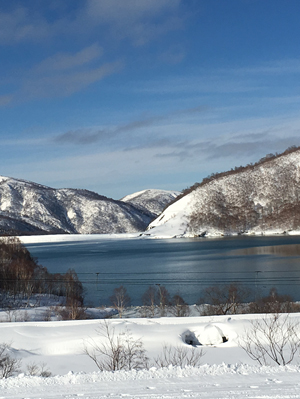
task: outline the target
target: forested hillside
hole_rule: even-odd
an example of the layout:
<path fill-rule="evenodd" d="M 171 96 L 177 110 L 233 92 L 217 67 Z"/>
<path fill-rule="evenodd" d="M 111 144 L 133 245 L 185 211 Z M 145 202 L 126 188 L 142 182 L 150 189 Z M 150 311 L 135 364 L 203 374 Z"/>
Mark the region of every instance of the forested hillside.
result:
<path fill-rule="evenodd" d="M 236 168 L 230 171 L 213 175 L 206 179 L 200 184 L 196 184 L 187 190 L 154 221 L 150 224 L 147 234 L 161 236 L 188 235 L 188 236 L 223 235 L 253 233 L 259 234 L 291 232 L 300 230 L 300 148 L 293 147 L 281 154 L 270 154 L 254 165 Z"/>

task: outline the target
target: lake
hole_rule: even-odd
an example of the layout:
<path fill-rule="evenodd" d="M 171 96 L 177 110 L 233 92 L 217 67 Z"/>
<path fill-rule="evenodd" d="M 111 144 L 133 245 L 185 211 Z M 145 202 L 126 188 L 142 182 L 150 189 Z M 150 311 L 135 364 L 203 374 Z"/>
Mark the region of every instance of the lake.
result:
<path fill-rule="evenodd" d="M 291 294 L 295 300 L 300 300 L 300 236 L 253 236 L 249 237 L 245 236 L 218 238 L 180 239 L 152 239 L 130 238 L 126 239 L 106 238 L 102 239 L 98 237 L 94 239 L 79 241 L 39 243 L 26 245 L 32 255 L 38 258 L 40 264 L 46 267 L 53 273 L 64 273 L 70 268 L 74 269 L 77 273 L 86 290 L 85 303 L 97 306 L 110 304 L 109 297 L 113 294 L 113 289 L 121 285 L 126 287 L 132 301 L 132 305 L 140 305 L 142 295 L 150 285 L 164 285 L 172 295 L 179 293 L 189 304 L 195 303 L 202 295 L 205 288 L 214 285 L 235 282 L 246 285 L 253 289 L 253 296 L 260 294 L 266 295 L 272 287 L 276 287 L 279 293 Z"/>

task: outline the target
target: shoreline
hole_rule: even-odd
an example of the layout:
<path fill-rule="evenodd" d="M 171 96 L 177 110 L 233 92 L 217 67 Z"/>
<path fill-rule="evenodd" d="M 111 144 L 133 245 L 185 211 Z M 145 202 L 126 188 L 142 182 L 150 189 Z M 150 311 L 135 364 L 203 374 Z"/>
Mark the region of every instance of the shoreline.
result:
<path fill-rule="evenodd" d="M 295 231 L 283 232 L 277 232 L 273 231 L 263 232 L 252 232 L 241 234 L 236 233 L 228 235 L 220 234 L 208 234 L 203 236 L 191 235 L 168 235 L 164 236 L 160 235 L 155 236 L 144 232 L 111 234 L 75 234 L 39 235 L 21 236 L 17 236 L 23 244 L 27 244 L 57 242 L 83 241 L 106 240 L 113 240 L 117 239 L 121 240 L 132 239 L 163 239 L 161 240 L 176 239 L 215 239 L 243 237 L 268 237 L 291 236 L 300 236 L 300 231 L 294 230 Z"/>

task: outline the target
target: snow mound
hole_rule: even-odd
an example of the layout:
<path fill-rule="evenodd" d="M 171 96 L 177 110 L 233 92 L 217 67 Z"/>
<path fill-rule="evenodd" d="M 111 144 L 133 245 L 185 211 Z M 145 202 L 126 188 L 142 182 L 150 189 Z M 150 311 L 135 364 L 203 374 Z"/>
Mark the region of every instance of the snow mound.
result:
<path fill-rule="evenodd" d="M 222 330 L 218 326 L 211 324 L 207 324 L 204 328 L 202 332 L 199 337 L 199 339 L 202 345 L 216 345 L 221 344 L 228 341 L 228 340 Z"/>

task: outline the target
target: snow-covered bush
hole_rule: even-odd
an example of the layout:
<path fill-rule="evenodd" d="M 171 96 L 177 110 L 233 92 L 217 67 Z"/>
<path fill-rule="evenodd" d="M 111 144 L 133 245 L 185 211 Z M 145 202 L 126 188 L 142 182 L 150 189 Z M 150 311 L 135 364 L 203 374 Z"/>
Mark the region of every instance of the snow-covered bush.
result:
<path fill-rule="evenodd" d="M 126 330 L 116 335 L 115 329 L 108 321 L 104 320 L 97 331 L 100 340 L 90 340 L 85 343 L 85 352 L 95 363 L 101 371 L 108 370 L 106 371 L 127 370 L 136 369 L 136 370 L 148 368 L 148 358 L 141 339 L 135 339 L 129 329 Z"/>
<path fill-rule="evenodd" d="M 45 363 L 41 363 L 39 364 L 32 362 L 27 365 L 27 371 L 30 376 L 39 376 L 44 377 L 46 378 L 51 376 L 52 374 Z"/>
<path fill-rule="evenodd" d="M 241 338 L 239 344 L 242 349 L 244 349 L 251 359 L 258 361 L 260 365 L 269 365 L 275 362 L 277 365 L 286 365 L 291 363 L 300 349 L 300 323 L 294 319 L 293 320 L 289 314 L 284 315 L 284 314 L 275 313 L 271 315 L 265 315 L 262 319 L 257 319 L 251 322 L 251 328 L 246 329 L 244 337 Z"/>
<path fill-rule="evenodd" d="M 191 366 L 195 367 L 200 366 L 202 358 L 205 354 L 204 350 L 202 348 L 187 346 L 180 346 L 172 347 L 174 346 L 164 344 L 163 347 L 162 352 L 159 356 L 154 359 L 155 364 L 159 367 L 177 366 L 182 367 Z"/>
<path fill-rule="evenodd" d="M 11 376 L 18 371 L 21 363 L 21 361 L 12 357 L 9 352 L 10 352 L 10 345 L 6 343 L 2 343 L 4 344 L 0 344 L 0 378 L 7 378 Z"/>

